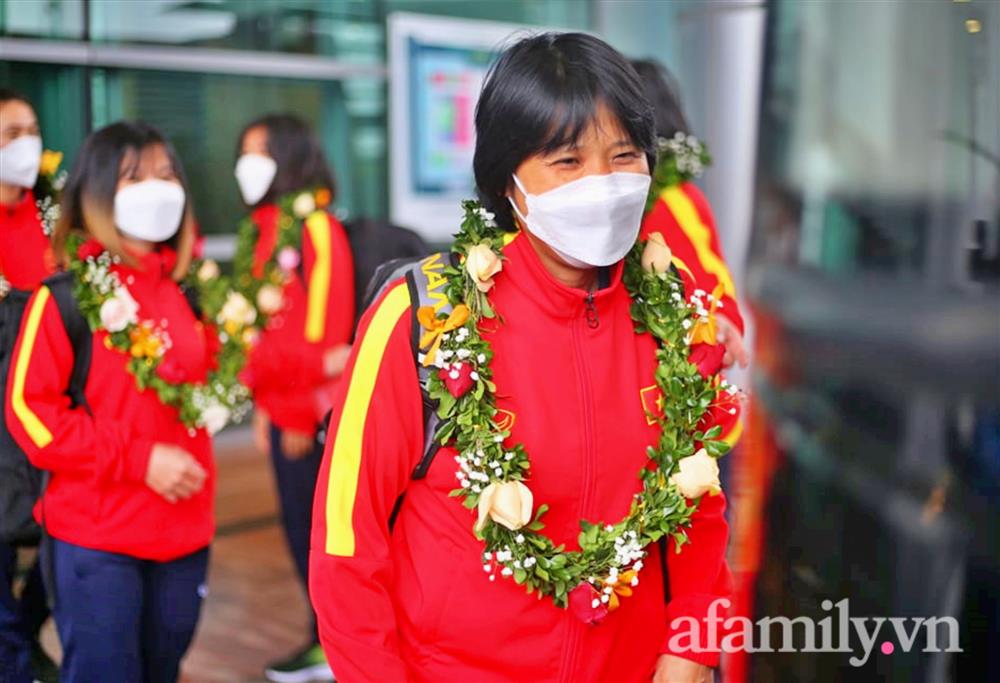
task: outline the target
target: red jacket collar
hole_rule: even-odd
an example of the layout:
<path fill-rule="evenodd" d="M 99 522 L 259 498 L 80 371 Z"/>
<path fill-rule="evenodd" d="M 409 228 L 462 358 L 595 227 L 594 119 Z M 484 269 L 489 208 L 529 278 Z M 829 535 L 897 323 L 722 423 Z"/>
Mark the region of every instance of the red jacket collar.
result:
<path fill-rule="evenodd" d="M 522 234 L 518 234 L 503 250 L 506 257 L 501 273 L 497 275 L 497 283 L 509 280 L 526 296 L 548 313 L 556 317 L 569 318 L 577 317 L 583 314 L 589 292 L 581 289 L 571 287 L 559 281 L 548 272 L 528 238 Z M 622 286 L 623 260 L 610 267 L 610 276 L 609 285 L 594 292 L 594 304 L 599 312 L 609 304 L 613 296 Z"/>
<path fill-rule="evenodd" d="M 19 200 L 13 204 L 6 204 L 0 205 L 0 210 L 5 219 L 12 219 L 11 225 L 17 227 L 23 227 L 29 225 L 37 225 L 38 221 L 24 220 L 29 217 L 35 217 L 39 213 L 33 193 L 30 189 L 26 189 Z M 8 220 L 3 221 L 7 224 Z"/>
<path fill-rule="evenodd" d="M 147 253 L 126 249 L 135 261 L 135 265 L 123 264 L 115 265 L 116 269 L 141 278 L 158 280 L 170 277 L 177 261 L 177 255 L 175 250 L 168 246 L 161 246 L 157 249 Z M 97 256 L 106 250 L 96 239 L 87 239 L 78 250 L 78 257 L 85 258 L 92 256 Z"/>

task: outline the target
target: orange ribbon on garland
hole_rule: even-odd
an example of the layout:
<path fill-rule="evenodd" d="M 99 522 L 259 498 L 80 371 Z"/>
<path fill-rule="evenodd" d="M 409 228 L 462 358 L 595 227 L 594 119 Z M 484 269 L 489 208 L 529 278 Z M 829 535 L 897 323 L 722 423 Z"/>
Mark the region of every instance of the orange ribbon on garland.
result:
<path fill-rule="evenodd" d="M 469 308 L 463 304 L 458 304 L 446 319 L 439 319 L 433 306 L 425 306 L 418 308 L 417 317 L 419 323 L 426 331 L 421 338 L 419 345 L 422 350 L 426 349 L 423 364 L 424 368 L 433 365 L 444 334 L 457 329 L 465 324 L 469 317 Z"/>

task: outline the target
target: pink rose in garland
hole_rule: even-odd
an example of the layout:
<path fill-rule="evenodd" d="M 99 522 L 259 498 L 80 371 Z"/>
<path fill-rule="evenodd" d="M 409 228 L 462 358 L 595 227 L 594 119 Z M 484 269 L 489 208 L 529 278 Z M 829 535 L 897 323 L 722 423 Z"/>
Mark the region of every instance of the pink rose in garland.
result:
<path fill-rule="evenodd" d="M 77 252 L 78 257 L 82 260 L 85 261 L 91 258 L 95 259 L 105 251 L 104 246 L 95 240 L 88 240 L 80 245 Z"/>
<path fill-rule="evenodd" d="M 466 394 L 475 384 L 473 377 L 473 367 L 468 363 L 460 362 L 451 365 L 439 371 L 438 375 L 451 395 L 456 398 L 460 398 Z"/>
<path fill-rule="evenodd" d="M 292 247 L 284 247 L 279 253 L 277 257 L 277 263 L 282 271 L 289 273 L 297 268 L 301 260 L 298 251 Z"/>
<path fill-rule="evenodd" d="M 569 593 L 568 600 L 568 607 L 575 617 L 585 624 L 590 625 L 598 625 L 605 619 L 609 612 L 608 604 L 601 601 L 601 594 L 590 584 L 585 582 L 580 584 Z"/>
<path fill-rule="evenodd" d="M 722 370 L 723 360 L 726 350 L 724 346 L 720 344 L 697 343 L 693 345 L 688 359 L 691 364 L 696 366 L 700 375 L 705 379 L 709 379 Z"/>

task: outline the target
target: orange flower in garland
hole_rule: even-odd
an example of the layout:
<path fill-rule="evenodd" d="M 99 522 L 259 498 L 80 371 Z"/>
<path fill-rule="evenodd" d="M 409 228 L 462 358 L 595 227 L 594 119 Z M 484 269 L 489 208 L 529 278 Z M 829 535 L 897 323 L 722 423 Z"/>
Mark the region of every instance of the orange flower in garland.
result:
<path fill-rule="evenodd" d="M 717 336 L 717 327 L 715 317 L 715 313 L 719 303 L 719 298 L 724 294 L 724 286 L 720 283 L 713 291 L 710 297 L 710 304 L 707 310 L 703 309 L 699 310 L 699 318 L 693 325 L 690 333 L 689 342 L 692 346 L 699 343 L 714 345 L 718 343 Z"/>
<path fill-rule="evenodd" d="M 163 341 L 158 334 L 150 321 L 143 321 L 132 328 L 129 332 L 129 339 L 131 343 L 130 350 L 130 354 L 135 358 L 153 359 L 162 355 L 165 350 Z"/>
<path fill-rule="evenodd" d="M 608 595 L 608 607 L 609 611 L 614 611 L 620 607 L 620 603 L 619 596 L 624 597 L 630 597 L 633 593 L 632 588 L 637 582 L 637 571 L 629 570 L 618 575 L 617 579 L 612 583 L 606 585 L 605 594 Z"/>

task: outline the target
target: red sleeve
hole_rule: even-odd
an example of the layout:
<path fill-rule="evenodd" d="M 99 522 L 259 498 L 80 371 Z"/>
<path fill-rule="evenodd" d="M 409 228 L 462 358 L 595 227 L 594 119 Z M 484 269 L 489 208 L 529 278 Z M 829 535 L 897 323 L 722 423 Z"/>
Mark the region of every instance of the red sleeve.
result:
<path fill-rule="evenodd" d="M 744 322 L 735 295 L 735 289 L 724 258 L 713 212 L 706 198 L 693 183 L 685 183 L 679 186 L 666 188 L 643 219 L 642 234 L 644 238 L 653 232 L 660 232 L 673 253 L 689 267 L 699 287 L 710 293 L 722 281 L 725 287 L 725 293 L 721 298 L 719 313 L 725 315 L 743 334 Z"/>
<path fill-rule="evenodd" d="M 302 242 L 304 309 L 298 329 L 283 329 L 265 333 L 267 343 L 259 345 L 251 357 L 246 378 L 262 405 L 279 427 L 312 433 L 317 423 L 317 392 L 323 384 L 334 380 L 324 375 L 324 355 L 328 350 L 351 341 L 354 319 L 354 279 L 351 249 L 344 229 L 334 217 L 323 211 L 316 211 L 305 220 Z"/>
<path fill-rule="evenodd" d="M 95 419 L 82 408 L 71 409 L 66 392 L 72 370 L 74 355 L 57 307 L 48 288 L 43 286 L 31 298 L 25 311 L 7 382 L 6 422 L 13 436 L 35 466 L 49 471 L 92 475 L 98 481 L 144 480 L 153 443 L 148 439 L 133 439 L 125 422 Z"/>
<path fill-rule="evenodd" d="M 307 308 L 302 335 L 303 346 L 316 362 L 305 363 L 306 371 L 311 373 L 309 384 L 317 385 L 324 380 L 322 372 L 322 351 L 351 341 L 354 319 L 354 278 L 352 253 L 345 231 L 337 219 L 326 212 L 316 212 L 307 219 L 303 235 L 303 269 Z"/>
<path fill-rule="evenodd" d="M 667 558 L 670 598 L 667 607 L 667 635 L 663 652 L 715 667 L 719 661 L 719 647 L 723 634 L 721 621 L 711 626 L 706 618 L 715 614 L 724 619 L 728 612 L 729 603 L 721 603 L 713 610 L 712 606 L 718 599 L 730 600 L 733 588 L 732 579 L 726 560 L 729 529 L 725 516 L 726 496 L 721 492 L 717 495 L 706 495 L 701 498 L 687 531 L 688 541 L 677 554 L 672 538 L 668 544 Z M 722 427 L 720 438 L 731 444 L 739 437 L 739 399 L 722 388 L 698 425 L 699 430 L 707 431 L 714 426 Z M 697 647 L 685 634 L 693 633 L 692 620 L 697 623 Z M 709 634 L 710 628 L 716 634 L 714 640 Z"/>
<path fill-rule="evenodd" d="M 367 312 L 339 389 L 330 424 L 330 431 L 316 489 L 310 559 L 310 597 L 317 615 L 321 642 L 339 681 L 404 681 L 410 678 L 400 654 L 391 587 L 393 566 L 390 545 L 389 517 L 421 454 L 423 434 L 421 398 L 411 344 L 410 300 L 405 282 L 392 286 Z"/>
<path fill-rule="evenodd" d="M 725 557 L 728 539 L 728 524 L 725 518 L 726 499 L 723 493 L 702 496 L 687 533 L 689 540 L 677 554 L 673 539 L 668 543 L 667 558 L 670 598 L 667 607 L 667 635 L 662 652 L 684 658 L 713 667 L 719 665 L 719 649 L 704 651 L 714 644 L 710 641 L 707 617 L 712 613 L 711 605 L 718 599 L 730 599 L 732 591 L 732 579 Z M 698 648 L 692 647 L 693 641 L 685 635 L 691 632 L 691 619 L 698 624 Z M 714 625 L 716 636 L 714 647 L 718 649 L 722 636 L 721 622 Z M 728 611 L 726 603 L 720 603 L 714 613 L 724 618 Z"/>

